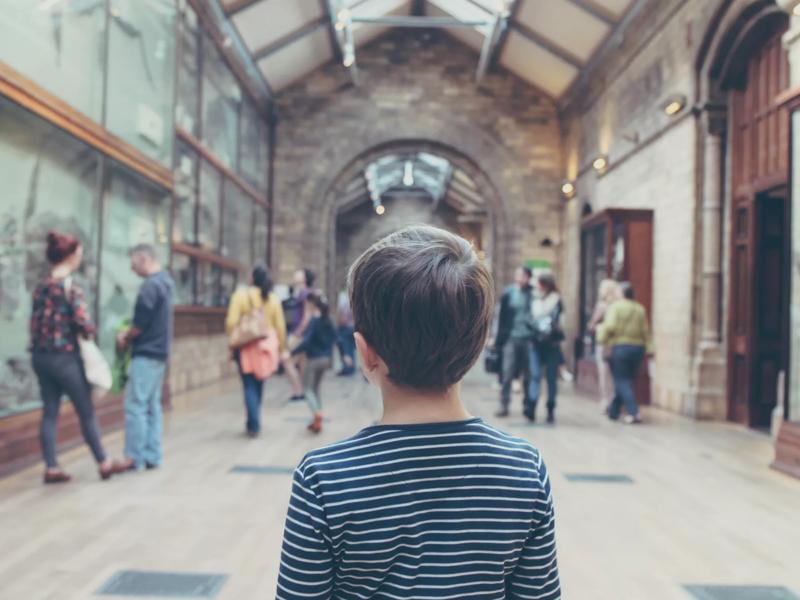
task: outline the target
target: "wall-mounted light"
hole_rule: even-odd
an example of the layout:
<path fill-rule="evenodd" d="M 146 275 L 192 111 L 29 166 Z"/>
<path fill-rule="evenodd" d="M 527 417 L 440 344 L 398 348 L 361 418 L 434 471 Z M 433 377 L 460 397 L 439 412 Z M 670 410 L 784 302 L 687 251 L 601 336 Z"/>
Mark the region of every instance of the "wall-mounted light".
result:
<path fill-rule="evenodd" d="M 384 205 L 382 204 L 378 204 L 375 208 L 375 212 L 380 216 L 384 214 L 386 210 Z"/>
<path fill-rule="evenodd" d="M 575 194 L 575 186 L 573 182 L 569 180 L 566 180 L 562 183 L 561 190 L 562 193 L 565 198 L 572 198 Z"/>
<path fill-rule="evenodd" d="M 346 53 L 343 60 L 343 66 L 348 68 L 352 66 L 353 65 L 355 61 L 355 57 L 353 53 Z"/>
<path fill-rule="evenodd" d="M 604 155 L 600 155 L 593 160 L 592 166 L 597 173 L 603 173 L 606 169 L 608 165 L 608 158 Z"/>
<path fill-rule="evenodd" d="M 346 25 L 346 23 L 342 21 L 337 20 L 336 24 L 335 22 L 335 27 L 336 31 L 341 31 L 345 29 Z"/>
<path fill-rule="evenodd" d="M 345 22 L 349 21 L 351 17 L 351 13 L 349 9 L 345 8 L 342 8 L 337 14 L 337 18 L 339 22 Z"/>
<path fill-rule="evenodd" d="M 678 94 L 668 97 L 662 105 L 662 109 L 667 116 L 673 116 L 678 114 L 685 108 L 687 100 L 686 96 Z"/>
<path fill-rule="evenodd" d="M 225 36 L 223 40 L 223 47 L 227 49 L 231 48 L 233 44 L 232 40 L 229 36 Z"/>

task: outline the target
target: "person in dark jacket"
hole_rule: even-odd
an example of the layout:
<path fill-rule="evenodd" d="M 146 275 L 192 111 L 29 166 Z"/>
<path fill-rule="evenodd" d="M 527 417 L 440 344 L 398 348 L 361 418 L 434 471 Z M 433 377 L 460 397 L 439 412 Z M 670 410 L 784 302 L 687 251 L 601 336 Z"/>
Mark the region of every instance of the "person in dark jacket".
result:
<path fill-rule="evenodd" d="M 327 300 L 320 291 L 313 291 L 307 296 L 305 309 L 311 317 L 303 334 L 303 340 L 292 350 L 292 355 L 305 354 L 306 362 L 302 377 L 305 398 L 313 414 L 313 420 L 308 426 L 308 430 L 318 434 L 322 428 L 322 406 L 320 394 L 320 385 L 325 371 L 331 368 L 332 364 L 333 350 L 337 340 L 337 331 L 330 317 L 330 306 Z"/>
<path fill-rule="evenodd" d="M 529 390 L 530 385 L 529 348 L 533 334 L 531 316 L 531 306 L 533 291 L 530 284 L 532 275 L 531 268 L 521 266 L 515 272 L 515 283 L 506 289 L 501 298 L 495 347 L 502 357 L 500 408 L 496 415 L 498 417 L 508 417 L 512 382 L 521 373 L 523 377 L 525 394 L 524 409 L 527 413 L 530 407 Z"/>

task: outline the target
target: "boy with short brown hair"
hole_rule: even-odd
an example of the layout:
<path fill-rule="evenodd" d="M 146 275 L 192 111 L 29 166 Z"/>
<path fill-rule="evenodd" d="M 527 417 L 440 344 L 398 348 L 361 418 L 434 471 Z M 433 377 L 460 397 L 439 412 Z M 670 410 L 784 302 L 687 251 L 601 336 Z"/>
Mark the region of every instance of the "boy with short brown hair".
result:
<path fill-rule="evenodd" d="M 350 267 L 349 284 L 360 362 L 364 375 L 381 390 L 385 413 L 379 425 L 366 428 L 351 439 L 308 453 L 296 471 L 286 526 L 277 595 L 278 599 L 501 599 L 532 598 L 551 600 L 561 598 L 555 549 L 553 508 L 547 471 L 538 451 L 525 441 L 500 432 L 467 412 L 459 397 L 459 382 L 479 357 L 487 337 L 493 306 L 493 279 L 466 239 L 429 226 L 412 226 L 392 234 L 372 246 Z"/>

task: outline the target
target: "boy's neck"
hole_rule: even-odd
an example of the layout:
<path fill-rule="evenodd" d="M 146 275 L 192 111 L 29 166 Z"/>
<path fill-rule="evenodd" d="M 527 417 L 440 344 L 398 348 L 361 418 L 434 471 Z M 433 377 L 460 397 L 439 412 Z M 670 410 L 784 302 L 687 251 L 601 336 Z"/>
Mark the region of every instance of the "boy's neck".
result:
<path fill-rule="evenodd" d="M 386 383 L 382 390 L 384 412 L 380 423 L 389 425 L 434 423 L 469 420 L 472 416 L 460 402 L 459 385 L 455 385 L 443 392 L 428 393 L 402 388 Z"/>

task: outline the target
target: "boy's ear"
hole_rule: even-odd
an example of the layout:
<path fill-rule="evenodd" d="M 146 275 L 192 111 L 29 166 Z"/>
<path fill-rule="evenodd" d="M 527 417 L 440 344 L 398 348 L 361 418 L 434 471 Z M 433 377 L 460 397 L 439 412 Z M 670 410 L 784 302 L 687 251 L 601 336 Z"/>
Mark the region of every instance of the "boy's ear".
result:
<path fill-rule="evenodd" d="M 359 355 L 360 361 L 363 368 L 367 373 L 371 373 L 375 371 L 379 368 L 381 360 L 375 350 L 370 346 L 361 333 L 355 332 L 354 336 Z"/>

